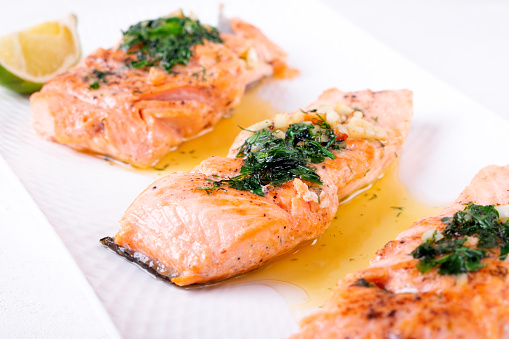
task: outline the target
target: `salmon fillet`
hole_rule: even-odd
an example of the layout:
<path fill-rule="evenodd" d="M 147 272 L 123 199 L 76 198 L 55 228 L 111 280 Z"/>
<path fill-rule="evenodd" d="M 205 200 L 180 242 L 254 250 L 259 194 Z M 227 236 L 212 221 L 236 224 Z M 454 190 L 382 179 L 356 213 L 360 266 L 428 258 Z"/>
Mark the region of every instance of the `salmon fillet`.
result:
<path fill-rule="evenodd" d="M 121 48 L 98 49 L 67 72 L 52 79 L 30 98 L 33 126 L 42 137 L 68 146 L 75 149 L 109 156 L 140 168 L 146 168 L 154 165 L 167 153 L 186 140 L 209 130 L 224 116 L 238 105 L 248 85 L 272 74 L 285 65 L 286 54 L 268 39 L 255 27 L 235 17 L 230 20 L 232 34 L 221 34 L 223 43 L 206 41 L 191 47 L 192 55 L 187 65 L 175 65 L 169 72 L 158 66 L 135 68 L 125 66 L 136 59 L 136 54 L 129 54 Z"/>
<path fill-rule="evenodd" d="M 509 166 L 502 167 L 492 165 L 481 170 L 453 205 L 444 210 L 440 215 L 421 219 L 378 251 L 368 268 L 348 275 L 339 281 L 331 298 L 321 310 L 303 320 L 301 332 L 290 338 L 476 338 L 509 338 L 509 262 L 497 259 L 500 251 L 494 248 L 482 262 L 485 266 L 476 272 L 464 273 L 460 275 L 447 275 L 439 274 L 436 268 L 422 274 L 417 267 L 418 261 L 409 255 L 422 241 L 422 237 L 427 231 L 436 230 L 443 232 L 446 227 L 441 218 L 451 217 L 457 212 L 466 208 L 465 204 L 470 202 L 480 205 L 504 205 L 509 203 Z"/>
<path fill-rule="evenodd" d="M 266 185 L 261 196 L 248 191 L 225 187 L 209 192 L 202 190 L 203 186 L 210 186 L 212 181 L 237 176 L 245 160 L 236 157 L 238 150 L 260 124 L 274 127 L 279 118 L 259 123 L 241 132 L 233 144 L 227 157 L 212 157 L 205 160 L 189 173 L 176 172 L 158 180 L 148 187 L 128 208 L 121 221 L 121 228 L 114 238 L 103 242 L 118 253 L 140 263 L 156 275 L 181 286 L 218 280 L 240 274 L 256 268 L 273 258 L 289 251 L 299 244 L 315 238 L 324 232 L 335 216 L 340 200 L 378 178 L 397 155 L 407 135 L 412 114 L 411 92 L 407 90 L 374 92 L 368 90 L 357 92 L 341 92 L 335 88 L 323 93 L 318 100 L 309 106 L 308 110 L 333 107 L 340 113 L 348 107 L 354 107 L 363 112 L 364 117 L 359 120 L 360 113 L 350 108 L 338 128 L 348 127 L 348 137 L 345 141 L 345 148 L 333 152 L 336 158 L 312 165 L 323 182 L 318 191 L 309 181 L 295 178 L 278 187 Z M 288 117 L 300 121 L 306 116 L 300 111 Z M 355 136 L 359 128 L 368 134 Z M 372 136 L 376 133 L 383 136 L 383 141 Z"/>

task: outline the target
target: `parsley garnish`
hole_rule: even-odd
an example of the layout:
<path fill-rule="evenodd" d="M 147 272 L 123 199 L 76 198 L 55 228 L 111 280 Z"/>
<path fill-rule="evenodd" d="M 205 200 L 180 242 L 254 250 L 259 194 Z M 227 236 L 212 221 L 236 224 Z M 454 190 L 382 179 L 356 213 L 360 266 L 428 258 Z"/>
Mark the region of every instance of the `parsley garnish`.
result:
<path fill-rule="evenodd" d="M 317 124 L 300 123 L 290 124 L 283 139 L 277 134 L 281 131 L 272 131 L 268 127 L 256 132 L 246 140 L 239 150 L 237 157 L 244 159 L 244 163 L 240 170 L 240 175 L 234 177 L 213 182 L 212 187 L 199 187 L 198 189 L 205 190 L 209 193 L 217 189 L 223 184 L 228 184 L 229 187 L 240 190 L 247 190 L 264 197 L 263 186 L 268 185 L 278 187 L 296 177 L 318 184 L 322 184 L 320 177 L 313 168 L 309 167 L 309 163 L 321 163 L 327 158 L 334 159 L 335 155 L 331 151 L 345 148 L 346 144 L 342 138 L 338 140 L 336 135 L 327 122 L 317 114 L 320 120 Z"/>
<path fill-rule="evenodd" d="M 431 239 L 425 241 L 410 253 L 414 258 L 421 260 L 417 266 L 420 272 L 424 273 L 438 266 L 438 274 L 458 274 L 476 271 L 485 266 L 480 260 L 488 256 L 487 250 L 500 247 L 499 260 L 505 260 L 509 252 L 509 220 L 504 223 L 499 222 L 499 214 L 494 205 L 483 206 L 474 204 L 470 202 L 463 211 L 459 211 L 452 217 L 446 217 L 441 219 L 447 226 L 442 234 L 443 238 L 437 240 L 436 231 Z M 464 246 L 468 236 L 477 237 L 478 241 L 476 249 Z"/>
<path fill-rule="evenodd" d="M 476 271 L 485 266 L 479 262 L 486 256 L 486 252 L 482 250 L 478 250 L 463 246 L 468 237 L 464 237 L 457 239 L 449 240 L 444 238 L 437 241 L 433 238 L 427 240 L 417 247 L 411 254 L 416 259 L 421 260 L 417 265 L 418 270 L 423 274 L 435 267 L 438 266 L 438 274 L 450 274 L 452 275 L 464 273 L 471 271 Z"/>
<path fill-rule="evenodd" d="M 143 21 L 129 27 L 127 31 L 123 32 L 123 44 L 119 47 L 131 54 L 136 54 L 136 60 L 131 61 L 128 65 L 134 68 L 157 66 L 162 66 L 166 71 L 170 71 L 173 66 L 177 64 L 187 65 L 192 55 L 191 47 L 197 44 L 204 44 L 204 40 L 221 43 L 222 41 L 216 28 L 202 25 L 199 20 L 195 20 L 188 17 L 171 17 L 167 18 L 161 18 L 153 20 Z"/>
<path fill-rule="evenodd" d="M 509 221 L 504 224 L 499 223 L 499 214 L 494 205 L 483 206 L 474 204 L 470 202 L 463 211 L 459 211 L 451 218 L 443 218 L 441 221 L 448 225 L 443 234 L 448 237 L 457 236 L 477 236 L 479 239 L 478 247 L 486 249 L 490 249 L 504 244 L 509 243 Z"/>
<path fill-rule="evenodd" d="M 100 82 L 107 83 L 105 78 L 109 75 L 115 74 L 110 72 L 105 72 L 93 69 L 91 76 L 95 78 L 96 79 L 89 87 L 89 89 L 98 89 L 100 86 Z"/>
<path fill-rule="evenodd" d="M 378 286 L 376 284 L 372 282 L 368 282 L 366 279 L 362 278 L 358 279 L 351 285 L 354 286 L 360 287 L 373 288 Z"/>
<path fill-rule="evenodd" d="M 89 87 L 89 89 L 97 89 L 101 86 L 100 85 L 98 81 L 94 81 Z"/>

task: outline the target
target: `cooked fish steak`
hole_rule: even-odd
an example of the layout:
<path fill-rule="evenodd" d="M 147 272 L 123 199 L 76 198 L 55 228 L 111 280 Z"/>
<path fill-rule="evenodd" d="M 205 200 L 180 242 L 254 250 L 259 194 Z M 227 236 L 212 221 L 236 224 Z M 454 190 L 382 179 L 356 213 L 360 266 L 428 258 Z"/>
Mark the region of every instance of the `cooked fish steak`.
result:
<path fill-rule="evenodd" d="M 486 265 L 478 270 L 458 275 L 440 274 L 436 268 L 422 274 L 417 267 L 419 262 L 409 254 L 422 242 L 423 235 L 436 230 L 443 232 L 446 226 L 442 218 L 451 217 L 457 212 L 466 209 L 465 204 L 473 202 L 478 205 L 507 205 L 509 201 L 509 166 L 492 166 L 485 168 L 479 172 L 453 205 L 443 211 L 440 215 L 421 219 L 382 248 L 372 260 L 368 268 L 350 274 L 339 281 L 333 293 L 332 297 L 321 310 L 302 321 L 302 331 L 291 338 L 491 338 L 509 338 L 509 262 L 498 258 L 501 250 L 492 248 L 488 257 L 482 260 L 482 265 Z"/>
<path fill-rule="evenodd" d="M 187 65 L 176 64 L 169 72 L 158 65 L 137 68 L 128 66 L 138 58 L 135 54 L 118 47 L 107 49 L 98 49 L 67 72 L 57 76 L 44 85 L 41 91 L 32 95 L 30 101 L 34 128 L 42 137 L 68 146 L 77 150 L 106 155 L 141 168 L 153 166 L 167 153 L 187 139 L 194 137 L 212 128 L 221 118 L 238 105 L 248 85 L 272 74 L 285 65 L 286 55 L 280 48 L 271 42 L 255 27 L 239 19 L 232 19 L 230 22 L 233 34 L 221 34 L 222 43 L 205 40 L 191 47 L 192 55 Z"/>
<path fill-rule="evenodd" d="M 363 113 L 351 110 L 336 127 L 350 133 L 344 144 L 344 149 L 333 151 L 334 157 L 313 165 L 323 184 L 319 186 L 304 179 L 295 178 L 279 186 L 265 184 L 262 195 L 225 186 L 207 191 L 203 187 L 210 187 L 212 182 L 237 176 L 245 161 L 236 157 L 239 150 L 247 139 L 253 135 L 253 126 L 241 132 L 234 143 L 227 157 L 212 157 L 205 160 L 190 173 L 176 172 L 154 182 L 128 208 L 121 221 L 121 228 L 114 239 L 114 243 L 132 254 L 141 253 L 145 259 L 144 264 L 156 269 L 158 274 L 181 286 L 212 281 L 240 274 L 256 268 L 273 258 L 287 252 L 299 244 L 315 238 L 323 233 L 334 218 L 340 200 L 376 179 L 397 155 L 407 135 L 412 113 L 411 92 L 406 90 L 375 92 L 368 91 L 354 92 L 343 92 L 333 89 L 323 93 L 316 102 L 309 106 L 309 110 L 333 107 L 339 112 L 346 107 L 355 107 Z M 305 114 L 297 112 L 288 119 L 305 119 Z M 366 135 L 353 136 L 356 128 L 366 131 Z M 374 132 L 384 136 L 384 141 L 374 138 Z M 274 127 L 275 122 L 266 121 L 261 123 Z M 326 117 L 338 115 L 330 110 Z"/>

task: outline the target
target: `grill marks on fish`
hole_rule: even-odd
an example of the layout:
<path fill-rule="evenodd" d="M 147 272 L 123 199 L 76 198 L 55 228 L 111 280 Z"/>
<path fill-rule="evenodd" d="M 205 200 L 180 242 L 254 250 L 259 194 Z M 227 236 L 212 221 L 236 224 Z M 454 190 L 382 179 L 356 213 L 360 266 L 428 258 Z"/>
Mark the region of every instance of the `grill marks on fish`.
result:
<path fill-rule="evenodd" d="M 334 217 L 340 200 L 376 179 L 393 160 L 407 135 L 412 112 L 411 92 L 406 90 L 377 92 L 366 91 L 346 93 L 333 89 L 325 92 L 310 108 L 347 101 L 355 93 L 359 99 L 357 103 L 367 117 L 380 116 L 378 124 L 388 133 L 387 143 L 383 144 L 374 139 L 347 138 L 345 150 L 333 151 L 336 157 L 314 165 L 322 181 L 319 202 L 309 198 L 308 192 L 312 184 L 296 178 L 278 187 L 267 186 L 264 196 L 227 187 L 208 193 L 198 188 L 208 185 L 207 179 L 220 180 L 237 174 L 243 163 L 241 159 L 235 158 L 239 148 L 252 133 L 247 131 L 241 131 L 227 157 L 213 157 L 205 160 L 190 173 L 177 172 L 160 179 L 148 187 L 128 208 L 121 221 L 121 228 L 115 237 L 115 244 L 135 252 L 139 252 L 171 268 L 172 276 L 171 281 L 181 286 L 218 280 L 243 273 L 256 268 L 271 259 L 287 252 L 299 244 L 315 238 L 324 232 Z M 373 109 L 368 111 L 362 103 L 368 101 Z"/>
<path fill-rule="evenodd" d="M 340 338 L 383 338 L 388 337 L 409 338 L 506 338 L 509 334 L 509 329 L 506 325 L 509 320 L 509 262 L 498 260 L 498 252 L 481 262 L 487 265 L 476 272 L 471 272 L 465 276 L 441 275 L 434 269 L 423 274 L 416 268 L 418 262 L 408 254 L 421 243 L 421 236 L 427 231 L 436 229 L 443 231 L 446 226 L 441 220 L 444 216 L 451 216 L 465 207 L 465 203 L 472 202 L 479 205 L 503 205 L 509 203 L 509 166 L 488 166 L 479 172 L 453 205 L 444 210 L 439 216 L 423 218 L 379 250 L 368 268 L 348 275 L 339 281 L 331 299 L 320 311 L 304 319 L 302 323 L 302 331 L 291 338 L 335 337 Z M 366 281 L 370 286 L 355 283 L 362 280 Z"/>

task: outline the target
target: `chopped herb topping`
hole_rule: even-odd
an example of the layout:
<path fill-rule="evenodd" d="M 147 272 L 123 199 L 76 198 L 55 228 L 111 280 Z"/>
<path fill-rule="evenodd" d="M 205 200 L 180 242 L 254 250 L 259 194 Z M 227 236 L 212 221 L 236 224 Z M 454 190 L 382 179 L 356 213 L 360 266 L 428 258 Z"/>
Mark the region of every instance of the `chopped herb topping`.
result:
<path fill-rule="evenodd" d="M 119 47 L 131 54 L 136 54 L 136 60 L 130 62 L 128 65 L 134 68 L 157 66 L 163 67 L 166 71 L 170 71 L 174 65 L 179 64 L 187 65 L 192 55 L 192 46 L 199 44 L 204 44 L 205 39 L 212 42 L 222 43 L 222 41 L 216 28 L 204 25 L 198 21 L 185 16 L 183 17 L 176 17 L 162 18 L 140 22 L 130 27 L 127 31 L 123 32 L 123 44 Z"/>
<path fill-rule="evenodd" d="M 309 167 L 309 163 L 321 163 L 327 158 L 334 159 L 335 155 L 331 151 L 345 148 L 344 138 L 338 138 L 331 127 L 321 116 L 317 114 L 316 124 L 308 123 L 298 123 L 290 124 L 286 132 L 278 131 L 273 131 L 268 127 L 256 132 L 243 143 L 236 157 L 244 159 L 244 163 L 240 170 L 240 175 L 224 180 L 214 181 L 212 187 L 199 187 L 209 193 L 217 189 L 223 184 L 228 184 L 229 187 L 240 190 L 247 190 L 264 197 L 263 185 L 271 185 L 277 187 L 297 177 L 319 185 L 322 184 L 320 177 L 314 168 Z"/>
<path fill-rule="evenodd" d="M 208 194 L 212 193 L 213 191 L 220 190 L 226 190 L 223 188 L 221 188 L 222 185 L 225 180 L 219 180 L 205 179 L 205 181 L 209 182 L 213 185 L 211 186 L 206 186 L 196 188 L 199 190 L 204 190 Z"/>
<path fill-rule="evenodd" d="M 469 248 L 464 246 L 467 237 L 449 240 L 444 238 L 437 241 L 434 237 L 427 240 L 420 245 L 411 253 L 414 258 L 421 260 L 417 266 L 421 273 L 425 273 L 433 268 L 438 266 L 438 273 L 443 275 L 448 274 L 454 275 L 473 271 L 477 271 L 486 265 L 480 263 L 486 255 L 486 251 Z"/>
<path fill-rule="evenodd" d="M 507 243 L 501 246 L 501 248 L 499 258 L 499 260 L 505 260 L 507 257 L 509 253 L 509 243 Z"/>
<path fill-rule="evenodd" d="M 448 225 L 443 234 L 448 237 L 459 236 L 475 236 L 479 238 L 478 247 L 486 249 L 489 249 L 509 243 L 509 221 L 504 224 L 499 223 L 499 214 L 494 205 L 482 206 L 469 203 L 463 211 L 459 211 L 452 217 L 443 218 L 441 221 Z"/>
<path fill-rule="evenodd" d="M 97 70 L 94 69 L 91 75 L 92 79 L 96 79 L 89 87 L 89 89 L 98 89 L 100 86 L 100 82 L 107 83 L 106 78 L 109 75 L 115 74 L 110 72 L 105 72 Z"/>
<path fill-rule="evenodd" d="M 206 68 L 202 66 L 202 70 L 199 72 L 192 73 L 191 76 L 195 77 L 199 79 L 201 78 L 202 81 L 205 80 L 206 72 Z"/>
<path fill-rule="evenodd" d="M 368 282 L 366 279 L 362 278 L 360 278 L 355 281 L 352 286 L 363 287 L 370 288 L 377 287 L 377 285 L 376 284 L 372 282 Z"/>
<path fill-rule="evenodd" d="M 470 202 L 463 211 L 459 211 L 452 217 L 446 217 L 441 219 L 447 226 L 443 232 L 435 231 L 432 237 L 425 241 L 409 254 L 420 261 L 416 268 L 423 274 L 438 265 L 438 274 L 458 274 L 477 271 L 486 265 L 481 263 L 482 259 L 489 256 L 487 250 L 500 247 L 499 260 L 504 260 L 509 253 L 509 221 L 499 223 L 499 214 L 494 205 L 483 206 L 474 204 Z M 475 249 L 465 246 L 468 236 L 476 237 L 478 241 Z"/>

